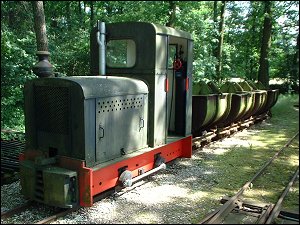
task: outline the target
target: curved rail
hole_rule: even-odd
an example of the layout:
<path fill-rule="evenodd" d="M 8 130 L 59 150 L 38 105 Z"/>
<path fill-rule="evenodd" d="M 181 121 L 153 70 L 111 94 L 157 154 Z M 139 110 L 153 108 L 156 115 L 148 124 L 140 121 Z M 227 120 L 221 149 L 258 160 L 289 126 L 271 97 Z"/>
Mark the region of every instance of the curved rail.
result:
<path fill-rule="evenodd" d="M 244 185 L 239 191 L 239 192 L 232 197 L 223 205 L 200 221 L 199 224 L 216 224 L 221 222 L 223 218 L 225 218 L 236 206 L 238 202 L 238 198 L 242 195 L 245 190 L 250 187 L 250 186 L 263 172 L 272 162 L 285 148 L 289 146 L 292 141 L 299 135 L 299 131 L 291 138 L 290 138 L 288 142 L 277 152 L 275 154 L 255 175 L 247 182 Z"/>

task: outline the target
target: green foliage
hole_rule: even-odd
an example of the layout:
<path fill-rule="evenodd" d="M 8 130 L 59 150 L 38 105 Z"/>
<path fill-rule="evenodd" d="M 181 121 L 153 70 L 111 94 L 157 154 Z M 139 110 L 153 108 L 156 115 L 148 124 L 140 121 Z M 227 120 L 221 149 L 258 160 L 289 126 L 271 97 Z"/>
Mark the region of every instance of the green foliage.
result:
<path fill-rule="evenodd" d="M 49 51 L 51 52 L 51 56 L 50 60 L 51 64 L 55 67 L 55 71 L 64 74 L 68 76 L 78 76 L 89 75 L 90 69 L 90 56 L 89 52 L 90 50 L 89 35 L 88 31 L 78 28 L 82 31 L 78 33 L 74 31 L 67 31 L 65 36 L 63 38 L 54 33 L 50 33 L 48 37 L 49 39 Z"/>
<path fill-rule="evenodd" d="M 168 2 L 162 1 L 104 1 L 102 2 L 96 2 L 96 6 L 98 10 L 97 13 L 98 18 L 105 22 L 111 22 L 132 21 L 150 22 L 155 23 L 164 24 L 167 22 Z"/>
<path fill-rule="evenodd" d="M 90 28 L 99 20 L 109 23 L 124 21 L 142 21 L 165 25 L 169 20 L 172 12 L 169 1 L 44 1 L 44 6 L 47 34 L 49 44 L 50 62 L 54 67 L 54 71 L 68 76 L 79 75 L 90 75 Z M 8 128 L 24 130 L 23 99 L 23 88 L 25 81 L 36 76 L 31 71 L 32 66 L 37 62 L 35 36 L 33 27 L 33 16 L 31 2 L 25 1 L 1 1 L 1 85 L 2 89 L 1 96 L 1 128 Z M 222 78 L 225 80 L 232 77 L 246 78 L 250 80 L 256 80 L 259 66 L 261 35 L 263 24 L 263 1 L 247 1 L 241 2 L 229 1 L 226 3 L 225 26 L 222 63 Z M 219 16 L 214 22 L 214 1 L 174 1 L 176 6 L 174 28 L 186 31 L 192 34 L 194 40 L 193 59 L 193 82 L 204 80 L 212 80 L 216 73 L 217 58 L 213 55 L 218 42 L 218 34 Z M 294 58 L 296 51 L 296 39 L 299 32 L 299 1 L 275 1 L 272 16 L 272 43 L 269 55 L 270 67 L 270 78 L 280 77 L 288 80 L 294 84 L 299 83 L 299 78 L 291 70 L 295 67 Z M 217 14 L 220 15 L 220 0 L 217 4 Z M 93 13 L 90 11 L 93 5 Z"/>
<path fill-rule="evenodd" d="M 193 54 L 194 55 L 193 68 L 194 71 L 193 76 L 194 81 L 199 81 L 205 79 L 212 79 L 215 73 L 215 66 L 217 61 L 213 54 L 214 47 L 218 40 L 215 38 L 217 31 L 212 17 L 213 13 L 213 2 L 198 1 L 192 2 L 188 2 L 184 1 L 179 3 L 178 4 L 178 14 L 176 15 L 177 19 L 176 23 L 176 27 L 180 29 L 191 33 L 193 37 L 194 41 L 194 45 Z"/>
<path fill-rule="evenodd" d="M 25 141 L 25 133 L 12 131 L 4 132 L 1 129 L 1 140 L 12 140 Z"/>
<path fill-rule="evenodd" d="M 34 75 L 31 70 L 32 66 L 36 61 L 35 57 L 34 40 L 34 35 L 30 30 L 24 38 L 18 38 L 18 36 L 12 32 L 8 30 L 3 28 L 1 31 L 1 97 L 1 128 L 13 128 L 19 130 L 24 130 L 24 115 L 23 110 L 24 106 L 23 93 L 23 89 L 25 81 L 34 77 Z"/>
<path fill-rule="evenodd" d="M 286 81 L 280 84 L 270 84 L 270 89 L 278 89 L 281 94 L 294 93 L 300 94 L 299 93 L 299 85 L 293 84 L 289 83 L 291 82 Z"/>

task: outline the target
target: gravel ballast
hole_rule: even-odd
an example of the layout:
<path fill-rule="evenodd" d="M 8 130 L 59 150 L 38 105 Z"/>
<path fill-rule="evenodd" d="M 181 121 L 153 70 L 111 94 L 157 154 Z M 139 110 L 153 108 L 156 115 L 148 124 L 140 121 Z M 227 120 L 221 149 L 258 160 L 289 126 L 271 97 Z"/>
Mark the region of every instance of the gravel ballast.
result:
<path fill-rule="evenodd" d="M 129 223 L 133 224 L 148 223 L 162 223 L 185 224 L 198 223 L 203 217 L 203 215 L 213 211 L 219 204 L 219 200 L 229 193 L 212 193 L 211 190 L 217 183 L 217 178 L 220 171 L 211 165 L 202 162 L 208 159 L 212 160 L 219 154 L 223 154 L 232 147 L 238 147 L 241 145 L 250 145 L 252 144 L 248 137 L 255 134 L 259 131 L 249 128 L 235 134 L 230 137 L 210 144 L 200 149 L 194 150 L 191 158 L 181 158 L 167 164 L 167 168 L 152 175 L 136 183 L 131 187 L 123 189 L 115 194 L 95 203 L 92 207 L 86 208 L 82 208 L 77 211 L 56 220 L 51 224 L 74 224 L 79 223 L 88 224 L 111 223 Z M 18 181 L 9 185 L 5 185 L 1 187 L 1 212 L 25 202 L 19 193 L 20 185 Z M 6 220 L 1 219 L 1 223 L 30 223 L 34 222 L 19 216 Z M 41 210 L 34 209 L 26 212 L 27 218 L 32 218 L 40 214 Z"/>

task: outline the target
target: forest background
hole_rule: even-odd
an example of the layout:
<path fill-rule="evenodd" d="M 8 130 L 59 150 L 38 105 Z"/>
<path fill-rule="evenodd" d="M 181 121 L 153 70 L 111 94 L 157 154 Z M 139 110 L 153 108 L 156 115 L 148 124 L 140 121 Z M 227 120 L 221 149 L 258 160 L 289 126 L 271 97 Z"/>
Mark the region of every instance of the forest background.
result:
<path fill-rule="evenodd" d="M 194 41 L 193 81 L 210 80 L 221 82 L 231 78 L 241 78 L 255 81 L 259 80 L 271 88 L 279 88 L 281 93 L 298 93 L 299 87 L 299 1 L 43 1 L 43 7 L 45 19 L 48 43 L 48 49 L 51 54 L 50 61 L 56 72 L 66 76 L 89 75 L 90 69 L 90 46 L 89 36 L 92 27 L 96 25 L 97 19 L 108 23 L 124 21 L 138 21 L 149 22 L 168 26 L 191 33 Z M 23 89 L 25 81 L 37 77 L 32 73 L 32 68 L 37 62 L 36 52 L 37 48 L 36 32 L 34 28 L 35 19 L 34 14 L 36 9 L 31 1 L 1 1 L 1 130 L 8 129 L 24 132 L 24 104 Z M 272 84 L 275 80 L 278 84 Z"/>

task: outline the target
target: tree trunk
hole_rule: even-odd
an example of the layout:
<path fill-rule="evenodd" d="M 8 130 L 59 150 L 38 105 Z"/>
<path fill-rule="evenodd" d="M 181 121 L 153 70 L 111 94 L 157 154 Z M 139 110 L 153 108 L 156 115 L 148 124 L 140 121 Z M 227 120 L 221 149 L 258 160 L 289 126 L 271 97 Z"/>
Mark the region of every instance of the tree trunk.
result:
<path fill-rule="evenodd" d="M 271 17 L 271 1 L 264 1 L 265 7 L 264 14 L 265 14 L 263 31 L 262 35 L 261 48 L 259 66 L 258 79 L 264 86 L 268 88 L 269 86 L 269 65 L 268 54 L 270 49 L 271 43 L 271 32 L 272 28 Z"/>
<path fill-rule="evenodd" d="M 8 3 L 10 6 L 8 13 L 8 25 L 10 28 L 14 28 L 15 14 L 14 10 L 13 9 L 15 8 L 14 5 L 15 4 L 17 3 L 8 1 Z"/>
<path fill-rule="evenodd" d="M 174 27 L 176 16 L 176 5 L 175 1 L 169 1 L 169 12 L 168 10 L 169 15 L 169 19 L 167 23 L 166 22 L 166 26 L 170 27 Z"/>
<path fill-rule="evenodd" d="M 217 5 L 218 7 L 218 1 L 214 1 L 213 12 L 214 29 L 214 34 L 212 39 L 213 39 L 212 45 L 213 47 L 213 56 L 217 58 L 218 48 L 218 43 L 215 41 L 214 40 L 218 39 L 218 36 L 216 31 L 217 29 L 217 21 L 218 9 Z M 217 76 L 215 74 L 215 80 Z"/>
<path fill-rule="evenodd" d="M 86 28 L 85 23 L 86 7 L 87 5 L 86 1 L 83 1 L 84 8 L 83 9 L 83 26 L 82 26 L 84 30 Z"/>
<path fill-rule="evenodd" d="M 257 26 L 256 28 L 257 22 L 257 16 L 254 6 L 255 8 L 255 4 L 252 2 L 250 2 L 252 10 L 251 17 L 252 17 L 251 20 L 252 24 L 251 22 L 251 45 L 252 47 L 247 49 L 252 50 L 250 49 L 254 47 L 253 46 L 257 44 L 256 37 L 256 32 Z M 250 51 L 248 55 L 249 58 L 250 56 L 249 63 L 249 79 L 253 81 L 257 80 L 256 79 L 257 71 L 256 69 L 254 57 L 252 52 Z"/>
<path fill-rule="evenodd" d="M 69 1 L 67 1 L 66 4 L 66 8 L 67 8 L 66 12 L 67 24 L 68 30 L 71 30 L 71 25 L 72 23 L 71 18 L 70 14 L 71 16 L 71 5 L 70 7 L 71 2 Z"/>
<path fill-rule="evenodd" d="M 81 1 L 78 1 L 78 9 L 79 21 L 81 27 L 82 21 L 82 14 L 81 5 Z"/>
<path fill-rule="evenodd" d="M 92 1 L 90 2 L 91 6 L 91 10 L 90 21 L 90 26 L 92 30 L 94 23 L 94 2 Z"/>
<path fill-rule="evenodd" d="M 46 28 L 44 10 L 43 5 L 43 1 L 32 1 L 33 10 L 34 20 L 34 27 L 36 36 L 37 50 L 38 51 L 48 51 L 48 42 L 46 34 Z"/>
<path fill-rule="evenodd" d="M 214 27 L 216 28 L 215 23 L 216 25 L 217 19 L 217 5 L 218 1 L 214 1 L 213 14 Z"/>
<path fill-rule="evenodd" d="M 217 49 L 216 54 L 216 55 L 218 62 L 216 66 L 216 80 L 221 81 L 222 79 L 222 54 L 223 44 L 224 28 L 225 16 L 224 18 L 225 13 L 226 1 L 222 1 L 221 10 L 220 18 L 219 29 L 219 40 Z"/>
<path fill-rule="evenodd" d="M 296 85 L 297 81 L 299 81 L 299 34 L 298 32 L 297 40 L 296 51 L 293 58 L 293 62 L 291 72 L 291 80 L 293 85 Z"/>

